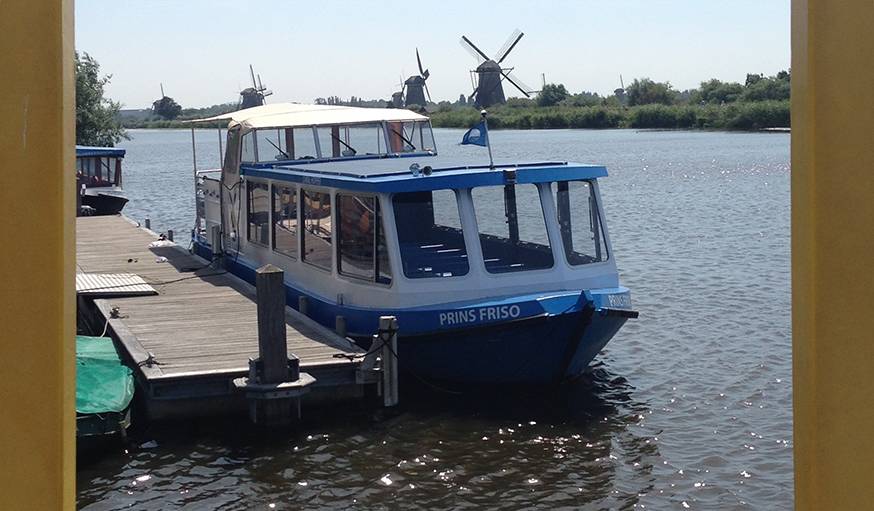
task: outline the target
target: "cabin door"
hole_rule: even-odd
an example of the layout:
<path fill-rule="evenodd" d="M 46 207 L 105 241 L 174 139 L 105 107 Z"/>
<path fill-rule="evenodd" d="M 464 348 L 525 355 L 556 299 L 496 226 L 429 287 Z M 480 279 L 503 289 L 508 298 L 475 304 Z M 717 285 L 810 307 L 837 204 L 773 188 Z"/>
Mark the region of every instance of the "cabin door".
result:
<path fill-rule="evenodd" d="M 240 170 L 241 132 L 240 126 L 228 128 L 226 150 L 222 169 L 220 186 L 221 190 L 221 231 L 222 251 L 225 252 L 239 249 L 238 237 L 244 227 L 241 223 L 241 218 L 243 211 L 243 185 L 241 179 Z"/>

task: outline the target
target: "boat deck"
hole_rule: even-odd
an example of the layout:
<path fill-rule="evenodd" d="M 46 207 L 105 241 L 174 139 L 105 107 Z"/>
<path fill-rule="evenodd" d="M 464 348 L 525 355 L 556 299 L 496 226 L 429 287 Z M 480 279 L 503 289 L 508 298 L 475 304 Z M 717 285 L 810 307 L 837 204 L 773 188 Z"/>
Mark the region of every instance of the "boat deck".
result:
<path fill-rule="evenodd" d="M 159 241 L 155 233 L 139 227 L 122 216 L 77 218 L 77 271 L 85 273 L 125 273 L 138 275 L 158 291 L 158 295 L 100 298 L 93 300 L 93 312 L 101 329 L 108 321 L 108 331 L 124 351 L 123 355 L 135 368 L 138 386 L 147 392 L 151 416 L 173 415 L 174 410 L 190 416 L 183 408 L 207 399 L 215 407 L 224 407 L 223 399 L 246 403 L 233 388 L 232 379 L 248 374 L 248 359 L 258 357 L 258 330 L 254 287 L 231 274 L 215 268 L 170 241 Z M 339 396 L 338 387 L 357 395 L 362 394 L 362 385 L 375 381 L 364 367 L 369 365 L 362 348 L 286 306 L 288 354 L 299 357 L 301 370 L 314 376 L 313 395 L 321 388 Z"/>

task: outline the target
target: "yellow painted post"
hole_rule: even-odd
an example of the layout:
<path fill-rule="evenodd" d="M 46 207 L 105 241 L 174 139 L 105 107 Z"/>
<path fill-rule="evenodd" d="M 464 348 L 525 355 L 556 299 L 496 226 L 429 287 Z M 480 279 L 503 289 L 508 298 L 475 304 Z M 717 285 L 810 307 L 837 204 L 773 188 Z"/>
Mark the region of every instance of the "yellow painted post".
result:
<path fill-rule="evenodd" d="M 874 111 L 874 2 L 870 0 L 793 0 L 792 11 L 792 249 L 794 442 L 796 508 L 800 510 L 871 509 L 874 504 L 874 312 Z"/>
<path fill-rule="evenodd" d="M 73 66 L 73 0 L 1 0 L 0 5 L 0 117 L 3 127 L 0 131 L 0 231 L 4 243 L 0 251 L 0 459 L 0 508 L 12 510 L 73 509 L 75 492 L 75 297 L 74 188 L 75 102 Z"/>

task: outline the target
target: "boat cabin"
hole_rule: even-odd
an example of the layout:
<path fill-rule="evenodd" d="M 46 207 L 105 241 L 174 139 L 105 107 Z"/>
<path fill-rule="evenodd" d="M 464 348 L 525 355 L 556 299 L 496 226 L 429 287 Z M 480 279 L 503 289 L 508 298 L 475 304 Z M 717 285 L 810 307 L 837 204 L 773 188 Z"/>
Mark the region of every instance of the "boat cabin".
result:
<path fill-rule="evenodd" d="M 122 161 L 126 153 L 125 149 L 98 147 L 76 146 L 76 170 L 77 180 L 87 188 L 108 187 L 122 187 Z"/>
<path fill-rule="evenodd" d="M 532 291 L 616 287 L 619 281 L 610 254 L 608 234 L 603 226 L 597 178 L 607 176 L 604 167 L 555 162 L 470 166 L 437 155 L 429 118 L 405 110 L 326 107 L 299 105 L 282 113 L 245 113 L 246 117 L 231 118 L 223 169 L 198 172 L 200 202 L 197 234 L 212 251 L 252 269 L 269 262 L 284 269 L 290 282 L 325 302 L 354 307 L 416 307 L 440 302 L 469 300 L 526 290 Z"/>

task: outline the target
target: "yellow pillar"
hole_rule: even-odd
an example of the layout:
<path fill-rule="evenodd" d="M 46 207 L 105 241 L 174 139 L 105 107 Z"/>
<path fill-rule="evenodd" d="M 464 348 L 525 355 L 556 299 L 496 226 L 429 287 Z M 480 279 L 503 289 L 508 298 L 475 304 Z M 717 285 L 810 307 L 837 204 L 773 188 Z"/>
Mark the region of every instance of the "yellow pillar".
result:
<path fill-rule="evenodd" d="M 3 240 L 0 249 L 0 391 L 0 509 L 33 510 L 73 509 L 75 492 L 75 346 L 74 141 L 73 15 L 72 0 L 0 0 L 0 123 L 0 231 Z"/>
<path fill-rule="evenodd" d="M 792 8 L 792 256 L 794 425 L 796 505 L 798 510 L 869 509 L 874 505 L 874 303 L 874 3 L 870 0 L 794 0 Z"/>

